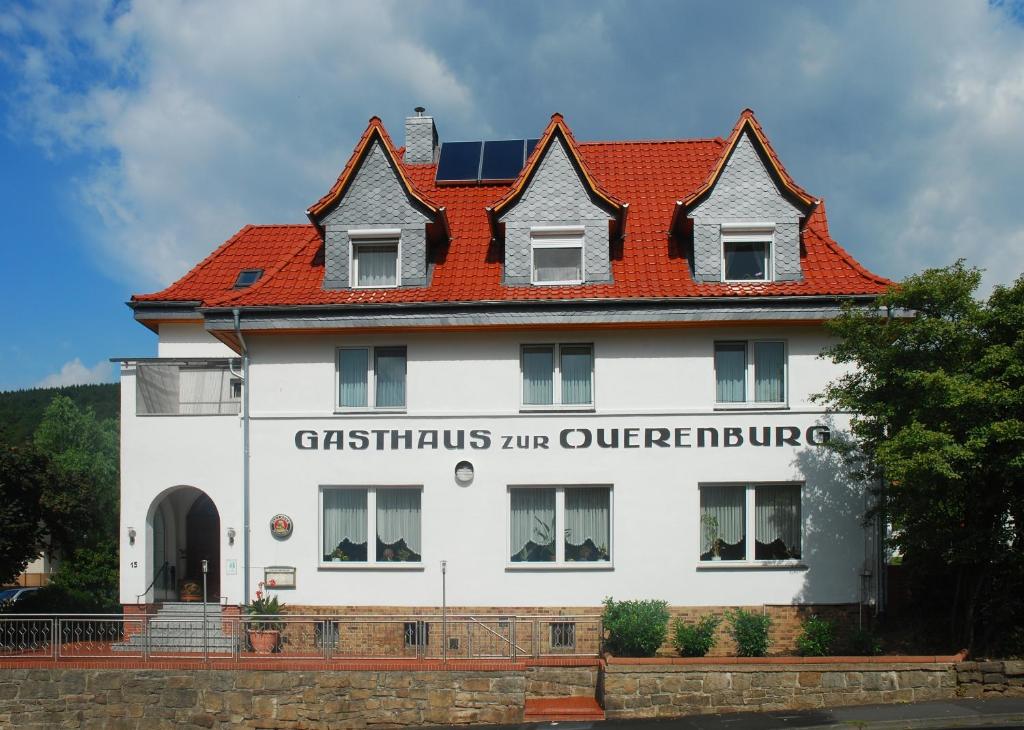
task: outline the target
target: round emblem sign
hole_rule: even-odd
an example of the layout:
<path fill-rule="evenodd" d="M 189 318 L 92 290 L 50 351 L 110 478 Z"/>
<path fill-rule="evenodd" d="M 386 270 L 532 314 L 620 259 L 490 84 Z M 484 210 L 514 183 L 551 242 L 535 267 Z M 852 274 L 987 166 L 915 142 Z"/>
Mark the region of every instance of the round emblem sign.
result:
<path fill-rule="evenodd" d="M 275 538 L 282 539 L 289 537 L 293 529 L 293 524 L 292 520 L 289 516 L 282 514 L 277 514 L 271 519 L 270 524 L 271 533 Z"/>

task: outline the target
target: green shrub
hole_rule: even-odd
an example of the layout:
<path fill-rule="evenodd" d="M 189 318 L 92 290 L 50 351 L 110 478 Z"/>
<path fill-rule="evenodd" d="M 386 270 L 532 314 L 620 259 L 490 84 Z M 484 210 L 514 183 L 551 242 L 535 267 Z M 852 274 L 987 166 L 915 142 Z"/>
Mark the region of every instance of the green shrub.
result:
<path fill-rule="evenodd" d="M 850 645 L 853 654 L 861 656 L 874 656 L 882 654 L 882 647 L 880 639 L 871 631 L 867 629 L 861 628 L 854 631 L 850 637 Z"/>
<path fill-rule="evenodd" d="M 812 615 L 802 623 L 802 633 L 796 639 L 797 653 L 802 656 L 812 656 L 819 657 L 832 655 L 832 651 L 835 635 L 834 625 L 832 621 Z"/>
<path fill-rule="evenodd" d="M 606 646 L 616 656 L 636 657 L 653 657 L 665 638 L 669 617 L 667 602 L 658 600 L 615 601 L 610 597 L 605 599 L 602 617 L 603 625 L 607 633 Z"/>
<path fill-rule="evenodd" d="M 704 657 L 713 647 L 716 640 L 714 634 L 721 621 L 720 617 L 709 615 L 701 618 L 694 624 L 687 624 L 681 619 L 676 620 L 673 627 L 674 631 L 673 645 L 682 657 Z"/>
<path fill-rule="evenodd" d="M 768 615 L 758 614 L 741 609 L 732 609 L 725 612 L 726 620 L 729 626 L 728 630 L 737 645 L 737 655 L 743 657 L 757 657 L 766 656 L 770 642 L 768 634 L 773 621 Z"/>

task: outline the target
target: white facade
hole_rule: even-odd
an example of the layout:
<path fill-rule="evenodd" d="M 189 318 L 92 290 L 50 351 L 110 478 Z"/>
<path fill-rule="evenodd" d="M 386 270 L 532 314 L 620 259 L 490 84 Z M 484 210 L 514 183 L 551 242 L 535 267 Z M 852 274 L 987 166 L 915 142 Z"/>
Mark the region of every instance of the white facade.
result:
<path fill-rule="evenodd" d="M 871 565 L 872 535 L 860 525 L 865 507 L 863 490 L 842 480 L 834 453 L 807 442 L 807 428 L 827 423 L 836 434 L 846 419 L 830 420 L 809 398 L 840 372 L 818 356 L 826 341 L 822 328 L 809 326 L 730 327 L 575 331 L 279 335 L 250 336 L 250 591 L 272 565 L 295 568 L 296 588 L 278 592 L 289 605 L 418 606 L 440 604 L 440 560 L 448 561 L 448 604 L 468 606 L 594 606 L 606 598 L 661 597 L 674 605 L 831 604 L 863 601 L 860 574 Z M 136 415 L 135 366 L 122 369 L 122 535 L 135 528 L 137 540 L 122 546 L 121 601 L 127 604 L 152 601 L 154 516 L 175 487 L 192 486 L 209 495 L 220 515 L 218 577 L 222 601 L 244 604 L 242 415 Z M 609 562 L 514 563 L 509 560 L 510 486 L 606 485 L 611 491 L 611 541 Z M 800 484 L 801 558 L 789 561 L 701 561 L 700 486 L 722 484 Z M 417 563 L 358 564 L 323 562 L 321 491 L 329 486 L 421 488 L 422 561 Z M 552 342 L 593 343 L 594 407 L 577 412 L 531 412 L 522 406 L 521 345 Z M 715 341 L 782 340 L 787 352 L 787 402 L 771 407 L 715 407 Z M 354 345 L 407 347 L 407 407 L 400 413 L 339 413 L 337 348 Z M 162 324 L 160 328 L 160 356 L 193 359 L 234 354 L 195 325 Z M 619 448 L 563 448 L 559 434 L 571 428 L 566 444 L 578 447 L 585 438 L 577 429 L 619 429 Z M 467 440 L 464 449 L 417 448 L 420 431 L 464 431 Z M 272 537 L 268 523 L 277 513 L 291 517 L 295 530 L 286 540 Z M 797 428 L 800 446 L 775 445 L 775 427 Z M 772 446 L 751 446 L 748 428 L 771 426 Z M 669 429 L 670 446 L 645 446 L 645 429 Z M 455 467 L 460 461 L 471 461 L 475 474 L 468 487 L 455 481 Z M 697 428 L 717 428 L 719 446 L 698 445 Z M 185 538 L 180 518 L 167 539 L 170 555 Z M 342 449 L 324 448 L 324 431 L 343 431 Z M 743 445 L 724 446 L 726 428 L 742 428 Z M 368 431 L 369 448 L 353 450 L 350 433 Z M 379 450 L 375 431 L 413 431 L 409 442 L 385 433 Z M 472 448 L 471 430 L 489 434 L 488 448 Z M 547 448 L 538 448 L 537 436 L 547 438 Z M 177 576 L 187 570 L 179 554 Z"/>

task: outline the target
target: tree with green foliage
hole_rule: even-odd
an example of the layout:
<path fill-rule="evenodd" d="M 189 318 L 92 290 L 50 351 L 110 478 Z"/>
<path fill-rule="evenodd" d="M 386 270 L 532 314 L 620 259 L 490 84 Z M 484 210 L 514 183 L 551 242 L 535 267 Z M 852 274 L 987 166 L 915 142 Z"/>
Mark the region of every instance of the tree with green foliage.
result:
<path fill-rule="evenodd" d="M 854 476 L 871 484 L 877 496 L 877 513 L 893 526 L 892 544 L 899 548 L 922 620 L 942 629 L 952 643 L 986 651 L 1020 630 L 1024 616 L 1021 602 L 1007 597 L 1024 595 L 1024 276 L 1008 287 L 997 287 L 986 301 L 974 298 L 981 280 L 980 272 L 959 262 L 945 268 L 926 270 L 889 289 L 872 308 L 848 307 L 828 328 L 839 339 L 824 355 L 851 368 L 817 397 L 833 410 L 852 412 L 852 445 L 835 440 Z"/>
<path fill-rule="evenodd" d="M 0 451 L 0 499 L 9 495 L 0 511 L 0 518 L 9 510 L 11 517 L 2 523 L 24 525 L 17 542 L 0 535 L 0 576 L 10 580 L 44 549 L 50 549 L 61 558 L 49 585 L 19 606 L 19 610 L 101 611 L 117 607 L 119 490 L 118 424 L 114 419 L 98 420 L 91 408 L 80 409 L 70 398 L 57 394 L 45 410 L 31 444 Z M 9 563 L 13 571 L 8 577 L 2 574 Z M 27 529 L 30 522 L 36 530 Z"/>
<path fill-rule="evenodd" d="M 47 461 L 31 445 L 15 446 L 0 443 L 0 549 L 0 585 L 13 581 L 39 553 L 45 533 L 43 526 L 40 496 L 47 479 Z"/>

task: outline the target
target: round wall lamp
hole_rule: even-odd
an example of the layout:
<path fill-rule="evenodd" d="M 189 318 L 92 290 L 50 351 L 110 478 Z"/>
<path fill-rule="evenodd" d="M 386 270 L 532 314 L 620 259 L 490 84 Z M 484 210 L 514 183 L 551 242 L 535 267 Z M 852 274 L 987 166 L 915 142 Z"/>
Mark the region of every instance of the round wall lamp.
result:
<path fill-rule="evenodd" d="M 467 461 L 460 461 L 455 468 L 455 480 L 461 487 L 469 486 L 473 481 L 475 473 L 473 465 Z"/>

